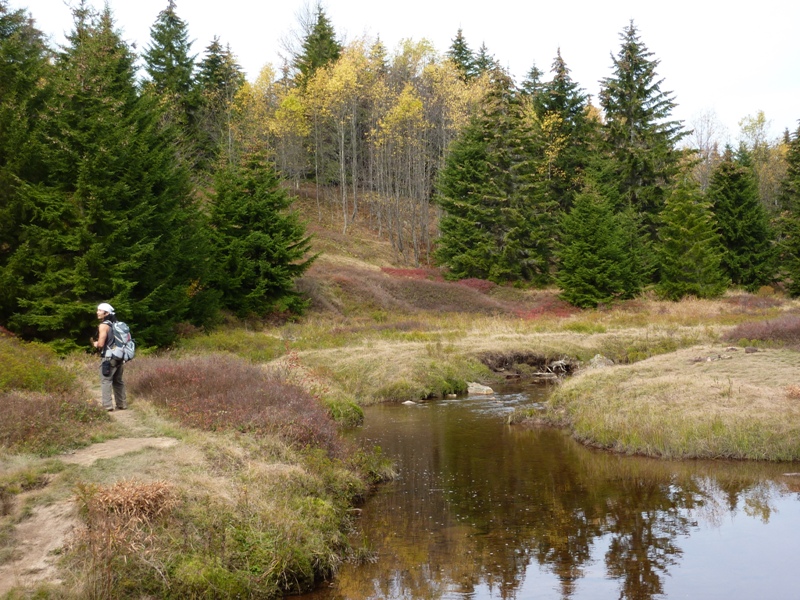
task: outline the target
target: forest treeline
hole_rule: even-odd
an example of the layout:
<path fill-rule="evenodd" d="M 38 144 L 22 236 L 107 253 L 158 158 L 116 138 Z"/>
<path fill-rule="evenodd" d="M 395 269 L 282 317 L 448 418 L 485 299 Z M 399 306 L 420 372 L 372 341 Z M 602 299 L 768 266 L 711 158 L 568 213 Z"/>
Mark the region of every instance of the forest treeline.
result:
<path fill-rule="evenodd" d="M 150 41 L 139 55 L 122 39 L 108 7 L 97 13 L 84 0 L 75 7 L 73 28 L 62 48 L 50 48 L 30 15 L 0 0 L 0 322 L 17 334 L 70 347 L 91 332 L 95 303 L 110 300 L 147 345 L 169 345 L 183 322 L 199 327 L 214 323 L 225 310 L 241 316 L 300 311 L 304 302 L 292 285 L 314 260 L 311 241 L 286 189 L 303 187 L 315 200 L 319 214 L 336 209 L 345 234 L 355 220 L 368 224 L 408 262 L 439 265 L 451 278 L 480 278 L 502 283 L 560 286 L 566 300 L 583 307 L 634 296 L 650 286 L 666 298 L 720 295 L 730 284 L 752 289 L 777 284 L 800 295 L 800 137 L 797 132 L 769 141 L 763 113 L 744 119 L 741 144 L 719 148 L 710 117 L 690 131 L 670 116 L 676 102 L 657 75 L 658 63 L 630 22 L 595 105 L 571 75 L 559 49 L 548 74 L 534 67 L 518 85 L 484 46 L 473 52 L 460 29 L 444 55 L 426 41 L 405 41 L 391 53 L 377 38 L 341 42 L 321 5 L 308 10 L 284 66 L 264 68 L 254 82 L 247 81 L 230 46 L 215 37 L 200 55 L 193 54 L 187 26 L 171 0 L 152 25 Z"/>

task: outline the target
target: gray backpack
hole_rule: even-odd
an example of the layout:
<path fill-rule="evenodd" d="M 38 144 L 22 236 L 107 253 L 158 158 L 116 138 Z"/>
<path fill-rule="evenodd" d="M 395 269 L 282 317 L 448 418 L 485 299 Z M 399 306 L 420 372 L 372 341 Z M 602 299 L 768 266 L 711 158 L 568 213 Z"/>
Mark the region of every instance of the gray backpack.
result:
<path fill-rule="evenodd" d="M 110 335 L 106 347 L 105 357 L 117 359 L 123 362 L 127 362 L 133 359 L 135 354 L 135 340 L 131 337 L 130 329 L 127 324 L 121 321 L 111 322 L 104 322 L 110 326 L 112 335 Z"/>

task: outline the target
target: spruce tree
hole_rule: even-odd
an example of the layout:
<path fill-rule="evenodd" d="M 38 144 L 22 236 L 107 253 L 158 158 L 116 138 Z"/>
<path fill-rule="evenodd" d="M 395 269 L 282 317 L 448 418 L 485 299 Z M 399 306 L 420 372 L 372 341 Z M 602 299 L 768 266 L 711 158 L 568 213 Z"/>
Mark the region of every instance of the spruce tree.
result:
<path fill-rule="evenodd" d="M 527 155 L 522 128 L 523 108 L 519 95 L 507 74 L 498 69 L 492 72 L 492 86 L 480 111 L 451 145 L 444 166 L 439 175 L 435 200 L 444 211 L 439 227 L 441 235 L 435 254 L 437 263 L 447 268 L 452 278 L 483 278 L 498 282 L 545 277 L 548 271 L 548 250 L 552 235 L 540 233 L 549 219 L 549 212 L 536 205 L 535 184 L 531 177 L 534 170 Z"/>
<path fill-rule="evenodd" d="M 786 283 L 788 292 L 795 297 L 800 296 L 800 125 L 788 142 L 787 163 L 787 173 L 782 185 L 780 198 L 783 209 L 779 222 L 780 242 L 778 248 L 782 275 Z"/>
<path fill-rule="evenodd" d="M 489 73 L 489 72 L 502 69 L 496 59 L 490 54 L 485 43 L 482 43 L 481 46 L 475 56 L 474 63 L 474 71 L 477 76 Z"/>
<path fill-rule="evenodd" d="M 559 49 L 552 65 L 553 79 L 543 85 L 533 99 L 533 106 L 539 122 L 539 148 L 546 151 L 547 155 L 541 157 L 547 168 L 543 174 L 549 199 L 557 203 L 564 212 L 570 208 L 575 195 L 582 186 L 584 173 L 590 160 L 590 153 L 596 137 L 596 122 L 588 119 L 588 96 L 572 78 Z"/>
<path fill-rule="evenodd" d="M 463 31 L 460 27 L 447 53 L 447 57 L 455 64 L 463 81 L 467 82 L 473 79 L 476 75 L 475 57 L 473 52 L 469 47 L 463 35 Z"/>
<path fill-rule="evenodd" d="M 169 0 L 167 7 L 160 12 L 150 31 L 151 41 L 143 56 L 147 73 L 157 93 L 184 100 L 190 95 L 194 84 L 194 67 L 196 55 L 191 54 L 192 43 L 189 39 L 187 24 L 177 15 L 175 0 Z"/>
<path fill-rule="evenodd" d="M 42 33 L 33 26 L 29 16 L 22 10 L 9 10 L 6 0 L 0 0 L 0 110 L 0 319 L 4 321 L 18 309 L 19 286 L 21 282 L 8 268 L 8 261 L 24 241 L 21 235 L 27 215 L 21 188 L 24 182 L 36 183 L 46 174 L 40 159 L 41 153 L 40 141 L 35 134 L 51 90 L 51 73 L 48 60 L 49 56 Z"/>
<path fill-rule="evenodd" d="M 294 288 L 295 280 L 305 272 L 315 257 L 309 255 L 310 239 L 305 232 L 305 226 L 296 212 L 290 211 L 292 200 L 281 186 L 275 168 L 260 155 L 255 154 L 244 159 L 241 166 L 229 165 L 217 173 L 214 197 L 211 206 L 211 224 L 214 230 L 215 262 L 217 266 L 216 285 L 222 292 L 223 305 L 241 317 L 263 316 L 272 312 L 291 311 L 298 312 L 306 305 Z"/>
<path fill-rule="evenodd" d="M 307 83 L 318 69 L 336 61 L 341 56 L 342 46 L 336 38 L 335 31 L 322 6 L 317 4 L 314 23 L 302 42 L 302 49 L 299 55 L 295 57 L 293 65 L 297 72 L 296 81 L 301 88 L 305 89 Z"/>
<path fill-rule="evenodd" d="M 195 130 L 200 98 L 195 86 L 194 73 L 196 55 L 191 54 L 192 43 L 189 39 L 187 24 L 177 15 L 175 0 L 169 0 L 167 7 L 160 12 L 150 31 L 150 44 L 143 54 L 145 69 L 149 77 L 149 87 L 168 107 L 168 114 L 179 124 L 190 147 L 196 143 L 197 134 Z"/>
<path fill-rule="evenodd" d="M 146 345 L 164 345 L 175 339 L 174 325 L 183 320 L 199 321 L 191 315 L 213 316 L 213 293 L 206 293 L 202 267 L 209 258 L 192 200 L 187 172 L 176 164 L 174 138 L 163 126 L 162 111 L 147 97 L 138 97 L 133 54 L 115 30 L 110 12 L 92 13 L 83 2 L 74 12 L 76 24 L 56 62 L 55 93 L 41 119 L 42 161 L 47 171 L 40 181 L 29 183 L 22 189 L 26 219 L 20 230 L 21 243 L 9 260 L 8 271 L 19 286 L 19 302 L 8 327 L 28 338 L 63 340 L 66 345 L 85 343 L 96 324 L 94 314 L 98 301 L 110 301 L 133 327 L 139 342 Z"/>
<path fill-rule="evenodd" d="M 543 87 L 542 76 L 545 74 L 534 64 L 526 75 L 520 87 L 522 93 L 532 98 L 536 96 Z"/>
<path fill-rule="evenodd" d="M 684 135 L 681 122 L 669 119 L 675 103 L 671 93 L 662 91 L 663 78 L 659 80 L 656 72 L 659 62 L 641 41 L 632 21 L 621 35 L 622 45 L 617 57 L 613 57 L 614 74 L 601 82 L 600 101 L 605 116 L 604 131 L 605 147 L 612 159 L 620 200 L 633 208 L 642 215 L 652 235 L 655 231 L 658 215 L 662 207 L 666 193 L 678 170 L 681 153 L 675 146 Z"/>
<path fill-rule="evenodd" d="M 722 267 L 731 282 L 752 291 L 773 281 L 776 268 L 774 260 L 773 237 L 766 212 L 760 200 L 756 181 L 749 164 L 746 151 L 735 160 L 732 150 L 728 147 L 713 174 L 707 192 L 707 197 L 712 206 L 723 248 Z"/>
<path fill-rule="evenodd" d="M 214 37 L 198 67 L 196 82 L 200 98 L 200 105 L 198 123 L 198 144 L 201 154 L 201 164 L 207 168 L 215 164 L 215 158 L 221 154 L 225 155 L 228 161 L 233 160 L 232 119 L 232 103 L 237 92 L 246 79 L 230 46 L 223 46 L 218 37 Z"/>
<path fill-rule="evenodd" d="M 717 232 L 711 205 L 705 201 L 696 184 L 684 181 L 672 191 L 661 214 L 661 225 L 659 230 L 657 251 L 659 270 L 659 281 L 655 289 L 662 297 L 672 300 L 677 300 L 690 295 L 700 298 L 713 298 L 723 294 L 728 284 L 722 265 L 723 250 Z"/>
<path fill-rule="evenodd" d="M 562 290 L 561 296 L 575 306 L 588 308 L 635 296 L 641 289 L 636 253 L 630 244 L 629 235 L 632 225 L 628 217 L 615 214 L 613 205 L 591 182 L 577 195 L 570 211 L 562 216 L 560 227 L 560 242 L 557 254 L 558 260 L 557 282 Z"/>

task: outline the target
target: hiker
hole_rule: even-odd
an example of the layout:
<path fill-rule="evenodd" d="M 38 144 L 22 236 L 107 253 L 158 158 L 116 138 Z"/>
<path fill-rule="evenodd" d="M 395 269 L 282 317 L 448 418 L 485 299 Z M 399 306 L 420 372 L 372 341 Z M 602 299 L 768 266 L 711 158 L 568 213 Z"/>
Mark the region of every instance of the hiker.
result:
<path fill-rule="evenodd" d="M 96 341 L 92 338 L 93 346 L 100 350 L 102 360 L 100 368 L 101 377 L 102 405 L 108 411 L 113 411 L 115 407 L 119 410 L 127 409 L 125 384 L 123 380 L 124 364 L 123 360 L 111 357 L 108 348 L 113 342 L 112 324 L 116 321 L 114 308 L 109 303 L 100 303 L 97 308 L 97 319 L 101 322 L 98 328 L 98 337 Z M 113 390 L 114 401 L 112 404 L 112 388 Z"/>

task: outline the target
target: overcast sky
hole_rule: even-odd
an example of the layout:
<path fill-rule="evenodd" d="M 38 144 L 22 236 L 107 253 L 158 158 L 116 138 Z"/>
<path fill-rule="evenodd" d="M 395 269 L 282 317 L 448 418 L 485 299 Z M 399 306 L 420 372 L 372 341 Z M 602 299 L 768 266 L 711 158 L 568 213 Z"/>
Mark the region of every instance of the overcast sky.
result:
<path fill-rule="evenodd" d="M 658 73 L 664 80 L 661 89 L 672 92 L 678 105 L 672 116 L 684 121 L 688 128 L 701 113 L 713 111 L 734 142 L 737 137 L 739 120 L 762 109 L 771 123 L 770 134 L 778 136 L 787 128 L 796 131 L 800 117 L 800 2 L 789 0 L 764 0 L 746 5 L 708 0 L 674 0 L 668 3 L 643 0 L 614 0 L 558 2 L 522 2 L 518 0 L 490 0 L 476 3 L 448 0 L 323 0 L 323 5 L 338 35 L 346 41 L 365 35 L 379 37 L 391 51 L 403 39 L 429 39 L 440 53 L 446 52 L 459 27 L 473 51 L 485 43 L 491 54 L 520 82 L 534 63 L 548 74 L 558 47 L 574 79 L 596 100 L 601 79 L 611 75 L 612 59 L 620 47 L 619 34 L 632 18 L 646 46 L 660 62 Z M 187 23 L 194 52 L 200 55 L 215 35 L 231 47 L 250 80 L 254 79 L 264 64 L 280 65 L 281 42 L 297 25 L 297 17 L 307 0 L 177 0 L 177 14 Z M 107 0 L 125 40 L 135 43 L 140 51 L 148 45 L 150 28 L 168 0 Z M 38 25 L 56 43 L 62 43 L 73 22 L 66 0 L 8 0 L 11 8 L 27 8 Z M 102 8 L 104 0 L 88 0 L 97 8 Z"/>

